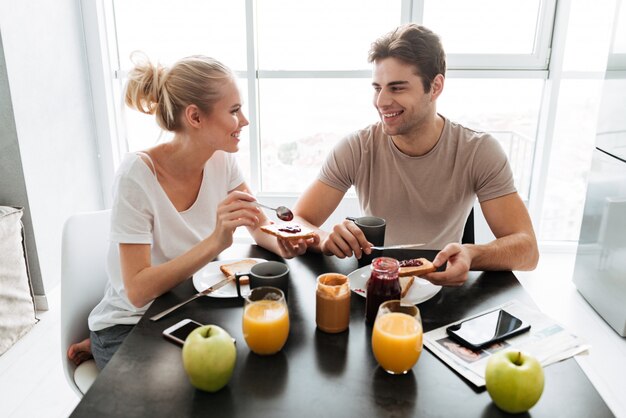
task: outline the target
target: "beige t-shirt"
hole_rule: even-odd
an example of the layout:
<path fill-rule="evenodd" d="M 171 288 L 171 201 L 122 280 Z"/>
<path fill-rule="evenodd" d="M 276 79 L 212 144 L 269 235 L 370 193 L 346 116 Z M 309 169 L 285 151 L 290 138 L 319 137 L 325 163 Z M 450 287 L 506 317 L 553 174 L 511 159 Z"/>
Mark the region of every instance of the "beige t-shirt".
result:
<path fill-rule="evenodd" d="M 319 181 L 345 193 L 354 184 L 363 214 L 381 217 L 387 220 L 385 245 L 425 242 L 425 248 L 440 249 L 450 242 L 460 242 L 465 222 L 476 197 L 482 202 L 516 192 L 511 169 L 506 156 L 498 141 L 487 133 L 477 132 L 445 119 L 444 127 L 440 138 L 435 147 L 423 156 L 411 157 L 401 152 L 394 144 L 390 136 L 384 133 L 380 122 L 349 135 L 340 142 L 327 157 L 319 175 Z"/>

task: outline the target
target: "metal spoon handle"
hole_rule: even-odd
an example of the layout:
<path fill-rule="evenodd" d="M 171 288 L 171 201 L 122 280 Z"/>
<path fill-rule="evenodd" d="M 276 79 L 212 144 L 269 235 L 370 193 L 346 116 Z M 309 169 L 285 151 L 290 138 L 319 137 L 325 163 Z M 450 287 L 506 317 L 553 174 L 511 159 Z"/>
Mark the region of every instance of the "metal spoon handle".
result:
<path fill-rule="evenodd" d="M 252 202 L 256 205 L 270 210 L 276 211 L 277 209 L 260 203 L 258 202 Z"/>

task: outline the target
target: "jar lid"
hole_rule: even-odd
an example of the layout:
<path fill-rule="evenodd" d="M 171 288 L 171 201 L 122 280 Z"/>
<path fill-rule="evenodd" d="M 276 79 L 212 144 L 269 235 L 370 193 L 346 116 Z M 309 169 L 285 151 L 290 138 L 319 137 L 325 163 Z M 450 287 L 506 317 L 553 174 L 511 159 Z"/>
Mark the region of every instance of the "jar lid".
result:
<path fill-rule="evenodd" d="M 378 257 L 373 260 L 371 266 L 371 270 L 382 271 L 393 272 L 398 271 L 399 267 L 399 262 L 395 258 L 387 257 Z"/>
<path fill-rule="evenodd" d="M 330 298 L 336 298 L 340 296 L 349 291 L 349 278 L 343 274 L 335 273 L 328 273 L 318 276 L 318 290 Z"/>

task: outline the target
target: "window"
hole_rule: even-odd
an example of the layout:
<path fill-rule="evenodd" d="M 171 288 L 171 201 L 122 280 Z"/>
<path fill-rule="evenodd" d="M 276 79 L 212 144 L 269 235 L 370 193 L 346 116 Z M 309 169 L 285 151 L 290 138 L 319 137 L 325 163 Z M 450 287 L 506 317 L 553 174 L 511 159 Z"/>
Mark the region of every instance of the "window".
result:
<path fill-rule="evenodd" d="M 252 146 L 244 146 L 239 156 L 243 168 L 258 192 L 299 192 L 314 179 L 327 153 L 343 135 L 377 121 L 377 115 L 371 103 L 370 67 L 366 57 L 371 41 L 405 21 L 408 13 L 400 0 L 359 0 L 304 2 L 285 0 L 266 0 L 247 4 L 255 18 L 246 20 L 246 2 L 214 2 L 186 0 L 173 6 L 165 0 L 113 0 L 113 16 L 116 39 L 112 49 L 117 57 L 119 92 L 124 82 L 123 74 L 132 66 L 128 56 L 135 50 L 142 50 L 154 61 L 168 64 L 183 56 L 200 53 L 217 57 L 242 75 L 241 88 L 254 105 L 247 108 L 253 122 L 243 143 L 253 142 Z M 546 69 L 546 61 L 537 65 L 537 56 L 547 57 L 546 42 L 538 38 L 547 30 L 542 28 L 541 1 L 519 0 L 503 6 L 500 1 L 482 2 L 427 1 L 423 5 L 423 21 L 441 35 L 449 57 L 450 79 L 440 106 L 441 111 L 473 128 L 490 131 L 501 141 L 511 160 L 522 196 L 528 197 L 537 123 L 543 82 L 534 74 L 530 80 L 505 78 L 500 74 L 456 79 L 455 68 L 509 68 Z M 151 119 L 134 111 L 118 109 L 122 117 L 126 149 L 133 150 L 150 147 L 162 136 Z M 476 18 L 484 23 L 476 26 Z"/>
<path fill-rule="evenodd" d="M 372 105 L 371 80 L 367 78 L 270 78 L 259 81 L 260 106 L 263 117 L 259 124 L 263 146 L 259 153 L 263 168 L 261 172 L 261 190 L 268 192 L 301 192 L 316 176 L 325 157 L 339 139 L 354 130 L 371 124 L 378 117 Z"/>
<path fill-rule="evenodd" d="M 560 35 L 553 46 L 557 53 L 551 68 L 548 104 L 546 111 L 550 128 L 543 132 L 544 155 L 548 149 L 548 156 L 543 156 L 545 168 L 543 177 L 544 185 L 537 188 L 540 193 L 536 202 L 535 225 L 539 225 L 538 238 L 543 241 L 578 241 L 586 192 L 587 179 L 596 138 L 601 99 L 615 16 L 614 3 L 605 7 L 586 2 L 563 3 L 566 19 L 561 18 Z"/>
<path fill-rule="evenodd" d="M 504 2 L 497 0 L 465 1 L 451 0 L 424 1 L 424 25 L 436 29 L 441 36 L 448 55 L 449 67 L 454 68 L 508 69 L 513 68 L 532 69 L 547 69 L 549 48 L 554 3 L 549 1 L 529 0 L 512 0 Z"/>
<path fill-rule="evenodd" d="M 184 0 L 174 3 L 167 0 L 112 0 L 115 41 L 111 48 L 112 54 L 115 58 L 112 63 L 116 75 L 119 95 L 125 82 L 124 74 L 133 66 L 129 56 L 135 51 L 140 51 L 146 54 L 153 62 L 168 65 L 185 56 L 200 54 L 217 57 L 236 71 L 246 71 L 246 24 L 244 3 L 239 1 L 225 2 Z M 161 132 L 152 118 L 138 112 L 122 108 L 120 98 L 115 102 L 120 104 L 117 111 L 121 119 L 124 145 L 120 148 L 124 151 L 144 149 L 157 143 L 160 139 L 167 138 L 169 134 Z M 243 92 L 248 89 L 244 79 L 240 83 Z"/>
<path fill-rule="evenodd" d="M 145 52 L 152 60 L 164 63 L 171 63 L 185 56 L 200 54 L 217 57 L 235 70 L 246 70 L 246 27 L 244 2 L 240 1 L 219 2 L 215 1 L 179 0 L 174 3 L 169 0 L 113 0 L 114 28 L 117 43 L 111 47 L 118 59 L 119 68 L 126 69 L 132 65 L 129 59 L 131 52 L 138 50 Z"/>
<path fill-rule="evenodd" d="M 626 2 L 622 1 L 617 4 L 617 10 L 615 14 L 615 21 L 608 63 L 608 70 L 619 70 L 626 71 Z"/>
<path fill-rule="evenodd" d="M 544 79 L 496 78 L 477 79 L 471 78 L 451 78 L 446 81 L 444 92 L 438 102 L 438 111 L 451 119 L 476 130 L 489 132 L 500 142 L 508 156 L 514 175 L 516 187 L 523 199 L 528 199 L 529 195 L 533 160 L 542 94 L 544 85 Z"/>
<path fill-rule="evenodd" d="M 375 38 L 397 26 L 401 20 L 401 0 L 318 0 L 314 2 L 302 2 L 290 0 L 263 0 L 256 2 L 257 19 L 256 24 L 258 47 L 258 66 L 261 71 L 268 70 L 330 71 L 364 69 L 368 71 L 370 67 L 367 61 L 367 52 L 371 43 Z"/>
<path fill-rule="evenodd" d="M 558 20 L 556 0 L 466 0 L 320 0 L 316 2 L 296 2 L 288 0 L 245 0 L 226 2 L 199 0 L 183 0 L 175 3 L 165 0 L 99 0 L 100 8 L 97 19 L 107 34 L 99 39 L 106 45 L 103 62 L 104 84 L 109 83 L 115 115 L 108 120 L 118 121 L 120 152 L 151 147 L 161 135 L 150 117 L 122 108 L 120 95 L 125 73 L 130 67 L 128 56 L 132 50 L 143 50 L 154 61 L 168 64 L 186 55 L 201 54 L 214 56 L 238 72 L 246 113 L 252 123 L 245 132 L 238 157 L 255 193 L 297 195 L 316 177 L 323 160 L 334 144 L 345 134 L 377 121 L 377 115 L 371 103 L 371 68 L 367 61 L 368 46 L 378 37 L 404 22 L 423 23 L 441 36 L 449 60 L 445 91 L 439 100 L 438 112 L 473 129 L 490 132 L 500 141 L 511 162 L 517 187 L 522 197 L 539 208 L 533 215 L 543 216 L 554 211 L 544 209 L 543 200 L 550 201 L 553 187 L 537 182 L 537 177 L 549 175 L 548 162 L 535 160 L 536 156 L 550 160 L 551 132 L 545 119 L 555 117 L 556 106 L 547 104 L 569 97 L 553 88 L 553 34 L 568 28 L 554 25 Z M 576 208 L 568 221 L 551 227 L 546 239 L 569 239 L 576 234 Z M 560 64 L 562 70 L 575 55 L 568 54 Z M 619 55 L 624 48 L 616 42 L 612 53 Z M 583 187 L 584 177 L 576 175 Z"/>
<path fill-rule="evenodd" d="M 376 113 L 371 104 L 371 68 L 367 60 L 368 47 L 374 39 L 398 25 L 401 19 L 401 0 L 325 0 L 313 2 L 295 2 L 291 0 L 264 0 L 256 3 L 257 19 L 255 23 L 257 39 L 259 121 L 258 128 L 260 143 L 258 158 L 262 161 L 259 177 L 258 189 L 264 192 L 300 192 L 315 179 L 325 157 L 339 139 L 350 132 L 376 121 Z"/>

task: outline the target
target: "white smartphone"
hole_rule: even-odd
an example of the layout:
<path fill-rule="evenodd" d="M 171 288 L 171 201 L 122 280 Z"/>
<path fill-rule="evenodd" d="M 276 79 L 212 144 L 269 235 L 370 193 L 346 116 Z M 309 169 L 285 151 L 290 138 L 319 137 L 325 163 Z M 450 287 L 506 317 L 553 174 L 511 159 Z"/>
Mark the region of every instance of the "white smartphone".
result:
<path fill-rule="evenodd" d="M 203 326 L 199 322 L 189 319 L 184 319 L 168 328 L 163 331 L 163 336 L 170 341 L 178 345 L 183 346 L 184 342 L 187 337 L 192 331 L 198 327 Z"/>

